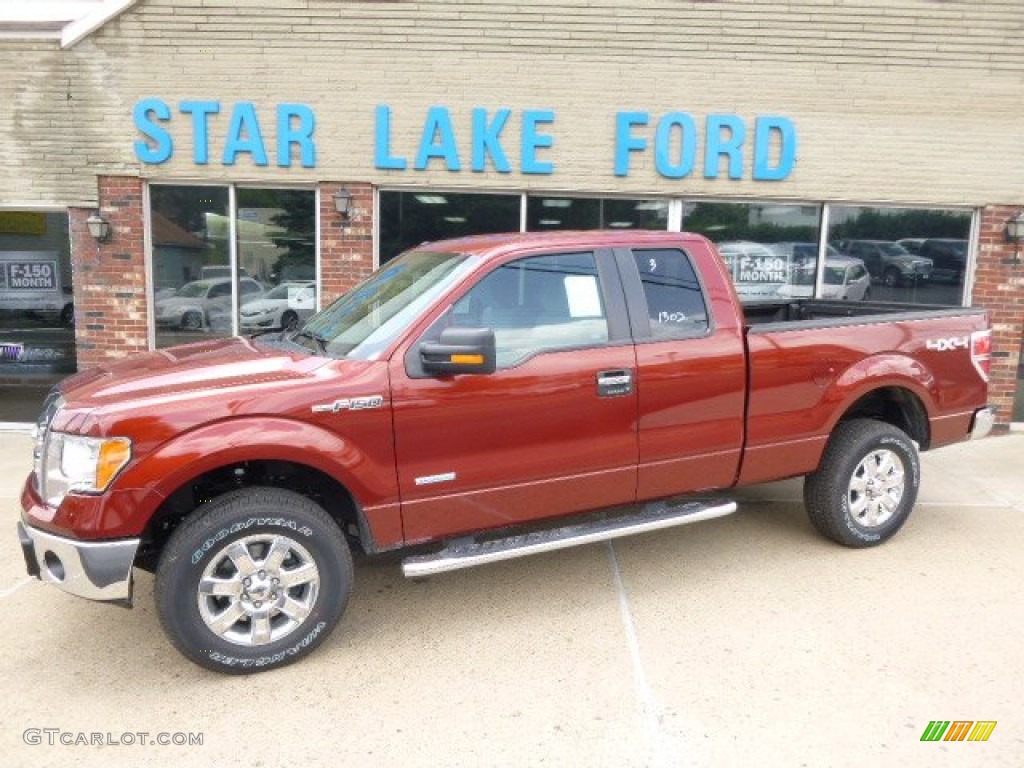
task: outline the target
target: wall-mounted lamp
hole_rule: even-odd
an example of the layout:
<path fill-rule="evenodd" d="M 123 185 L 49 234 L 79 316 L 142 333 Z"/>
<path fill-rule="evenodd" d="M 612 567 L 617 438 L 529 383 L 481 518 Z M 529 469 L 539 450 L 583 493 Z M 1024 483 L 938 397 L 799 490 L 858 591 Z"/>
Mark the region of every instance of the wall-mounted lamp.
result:
<path fill-rule="evenodd" d="M 1021 212 L 1015 217 L 1008 220 L 1006 224 L 1006 237 L 1009 242 L 1019 243 L 1024 237 L 1024 212 Z"/>
<path fill-rule="evenodd" d="M 1020 253 L 1020 244 L 1022 239 L 1024 239 L 1024 210 L 1012 218 L 1007 221 L 1005 233 L 1007 241 L 1015 245 L 1013 264 L 1021 264 Z"/>
<path fill-rule="evenodd" d="M 98 242 L 106 242 L 110 236 L 110 225 L 108 221 L 102 218 L 97 211 L 89 217 L 86 222 L 91 236 Z"/>
<path fill-rule="evenodd" d="M 335 208 L 341 219 L 343 225 L 347 225 L 351 219 L 353 195 L 347 188 L 341 188 L 333 197 Z"/>

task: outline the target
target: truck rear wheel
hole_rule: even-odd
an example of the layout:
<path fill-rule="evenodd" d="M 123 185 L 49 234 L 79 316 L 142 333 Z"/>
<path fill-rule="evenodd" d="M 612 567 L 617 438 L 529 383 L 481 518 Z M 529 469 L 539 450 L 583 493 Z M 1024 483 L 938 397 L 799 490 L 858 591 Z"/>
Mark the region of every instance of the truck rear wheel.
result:
<path fill-rule="evenodd" d="M 156 607 L 164 630 L 180 652 L 198 665 L 228 674 L 243 674 L 282 666 L 306 656 L 328 636 L 343 614 L 354 582 L 351 553 L 340 529 L 320 506 L 298 493 L 276 488 L 248 487 L 220 496 L 198 510 L 175 531 L 162 552 L 157 569 L 155 589 Z"/>
<path fill-rule="evenodd" d="M 916 501 L 920 480 L 920 465 L 916 447 L 903 431 L 889 424 L 869 419 L 857 419 L 839 424 L 828 441 L 819 469 L 805 478 L 804 499 L 811 522 L 821 534 L 845 546 L 860 548 L 881 544 L 895 534 L 906 521 Z"/>

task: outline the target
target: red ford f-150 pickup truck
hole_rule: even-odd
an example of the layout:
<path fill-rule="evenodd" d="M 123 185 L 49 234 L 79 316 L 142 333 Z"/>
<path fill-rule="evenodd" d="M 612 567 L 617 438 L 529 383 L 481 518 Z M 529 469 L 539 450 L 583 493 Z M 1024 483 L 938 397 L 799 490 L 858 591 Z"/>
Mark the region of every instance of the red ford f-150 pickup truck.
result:
<path fill-rule="evenodd" d="M 789 299 L 740 306 L 723 261 L 708 240 L 688 234 L 586 232 L 487 236 L 422 245 L 400 256 L 295 331 L 210 341 L 135 356 L 69 377 L 48 399 L 39 422 L 34 471 L 24 486 L 19 533 L 29 572 L 78 596 L 131 604 L 133 567 L 155 571 L 155 598 L 162 625 L 177 648 L 197 664 L 230 673 L 277 667 L 303 656 L 325 639 L 344 611 L 353 584 L 352 547 L 373 554 L 413 546 L 402 567 L 412 577 L 729 514 L 736 505 L 720 497 L 731 487 L 803 475 L 810 521 L 827 537 L 854 548 L 879 544 L 900 529 L 914 505 L 920 478 L 918 452 L 988 433 L 994 413 L 986 405 L 990 334 L 984 311 Z"/>

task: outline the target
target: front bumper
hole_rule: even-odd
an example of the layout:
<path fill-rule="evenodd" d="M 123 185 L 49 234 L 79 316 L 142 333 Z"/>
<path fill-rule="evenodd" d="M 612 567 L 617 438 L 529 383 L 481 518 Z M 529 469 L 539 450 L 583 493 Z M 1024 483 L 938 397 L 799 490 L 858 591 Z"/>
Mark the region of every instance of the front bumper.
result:
<path fill-rule="evenodd" d="M 991 406 L 987 406 L 976 411 L 972 419 L 970 434 L 970 440 L 979 439 L 988 435 L 991 431 L 995 423 L 996 417 L 996 408 Z"/>
<path fill-rule="evenodd" d="M 18 522 L 17 529 L 28 573 L 71 594 L 88 599 L 102 601 L 120 601 L 131 605 L 133 582 L 132 575 L 135 556 L 140 543 L 140 539 L 126 539 L 111 541 L 89 542 L 57 536 Z"/>

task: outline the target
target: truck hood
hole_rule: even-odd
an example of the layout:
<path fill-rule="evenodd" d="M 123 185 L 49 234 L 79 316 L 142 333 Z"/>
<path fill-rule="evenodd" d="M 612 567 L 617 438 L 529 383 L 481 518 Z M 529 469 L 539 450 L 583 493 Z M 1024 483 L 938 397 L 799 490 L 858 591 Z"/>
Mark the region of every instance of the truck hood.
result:
<path fill-rule="evenodd" d="M 99 407 L 127 400 L 136 401 L 151 398 L 162 401 L 233 388 L 305 380 L 325 365 L 340 362 L 299 352 L 294 353 L 245 338 L 229 338 L 174 347 L 132 356 L 81 372 L 63 381 L 59 387 L 68 402 L 78 407 Z"/>

